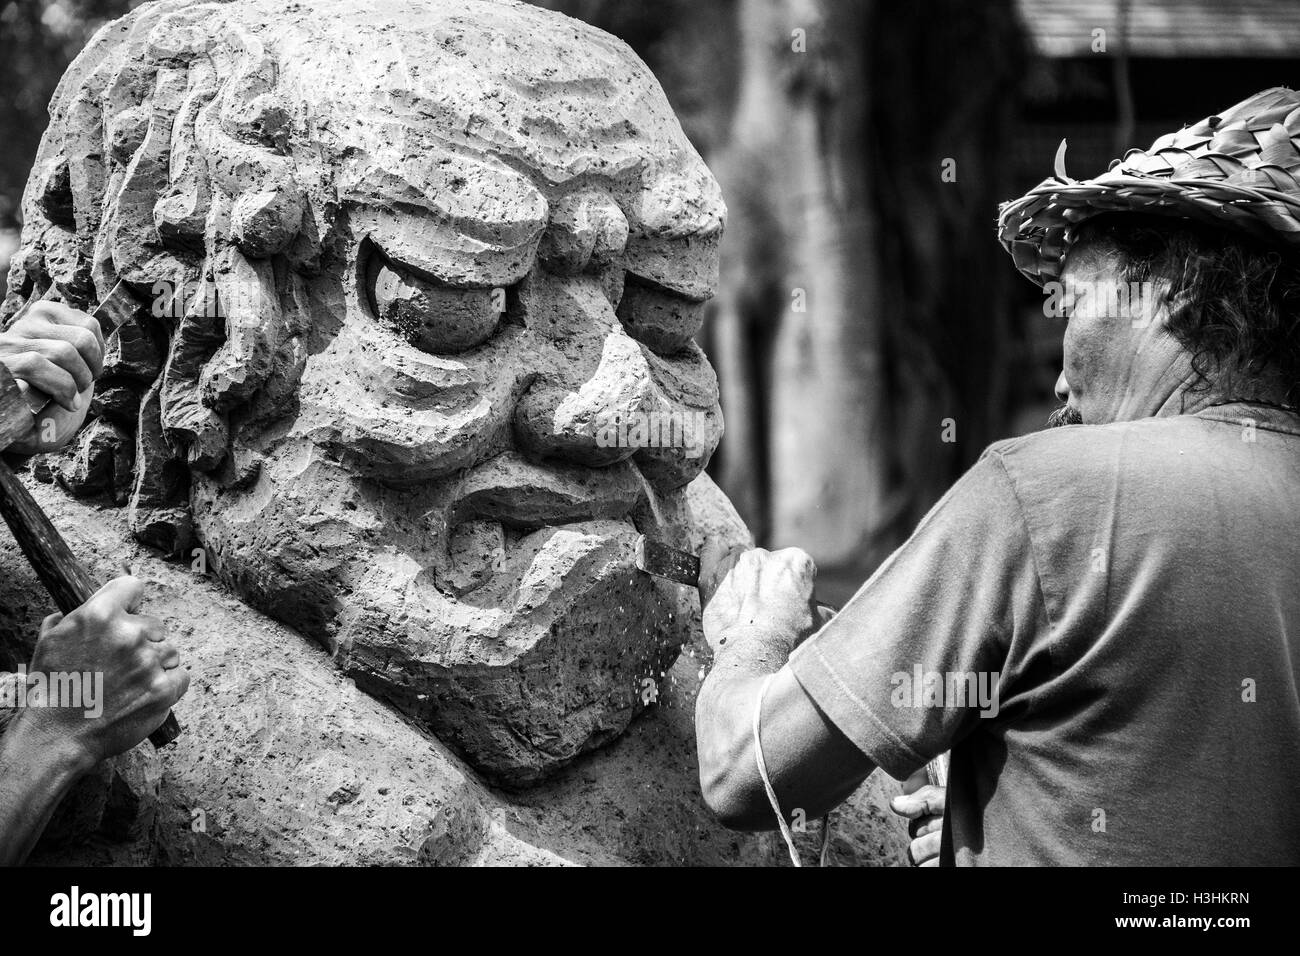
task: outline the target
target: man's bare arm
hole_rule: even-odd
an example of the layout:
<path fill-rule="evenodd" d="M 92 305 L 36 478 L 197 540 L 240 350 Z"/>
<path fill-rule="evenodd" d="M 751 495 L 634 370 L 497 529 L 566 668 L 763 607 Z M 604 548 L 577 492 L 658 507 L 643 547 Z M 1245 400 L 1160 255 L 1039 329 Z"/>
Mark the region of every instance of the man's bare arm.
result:
<path fill-rule="evenodd" d="M 0 742 L 0 866 L 12 866 L 22 863 L 43 831 L 54 810 L 78 778 L 94 766 L 94 758 L 65 739 L 50 739 L 24 714 L 19 714 L 9 725 Z"/>
<path fill-rule="evenodd" d="M 88 673 L 102 677 L 102 706 L 93 717 L 77 706 L 30 706 L 19 711 L 0 740 L 0 863 L 20 863 L 34 844 L 58 802 L 79 775 L 102 760 L 131 749 L 158 727 L 189 686 L 189 675 L 180 665 L 179 651 L 166 640 L 163 621 L 137 612 L 144 593 L 143 581 L 125 575 L 106 584 L 83 605 L 67 615 L 54 614 L 44 620 L 28 674 Z"/>
<path fill-rule="evenodd" d="M 760 687 L 767 675 L 775 675 L 766 690 L 760 724 L 763 755 L 769 778 L 787 821 L 797 808 L 807 817 L 819 816 L 846 799 L 874 769 L 874 764 L 825 717 L 800 686 L 785 663 L 795 646 L 813 630 L 812 589 L 815 568 L 807 554 L 794 548 L 772 553 L 756 549 L 720 558 L 706 553 L 701 587 L 705 635 L 715 653 L 715 663 L 697 698 L 696 727 L 702 789 L 706 802 L 724 825 L 737 829 L 774 829 L 778 826 L 758 772 L 753 735 L 753 715 Z"/>

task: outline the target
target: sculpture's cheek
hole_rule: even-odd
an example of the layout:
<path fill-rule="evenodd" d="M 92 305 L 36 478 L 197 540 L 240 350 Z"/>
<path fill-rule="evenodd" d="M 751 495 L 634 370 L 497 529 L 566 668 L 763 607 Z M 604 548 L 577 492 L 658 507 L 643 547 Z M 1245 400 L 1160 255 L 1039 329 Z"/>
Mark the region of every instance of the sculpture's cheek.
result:
<path fill-rule="evenodd" d="M 641 281 L 628 280 L 618 307 L 619 319 L 631 335 L 661 354 L 672 355 L 685 347 L 700 330 L 703 322 L 705 306 L 703 301 L 693 301 Z"/>
<path fill-rule="evenodd" d="M 362 475 L 391 485 L 413 485 L 463 470 L 512 447 L 511 416 L 536 367 L 526 331 L 509 326 L 479 347 L 455 356 L 432 355 L 421 351 L 366 317 L 352 316 L 329 346 L 308 361 L 299 386 L 298 413 L 289 435 L 306 438 Z"/>

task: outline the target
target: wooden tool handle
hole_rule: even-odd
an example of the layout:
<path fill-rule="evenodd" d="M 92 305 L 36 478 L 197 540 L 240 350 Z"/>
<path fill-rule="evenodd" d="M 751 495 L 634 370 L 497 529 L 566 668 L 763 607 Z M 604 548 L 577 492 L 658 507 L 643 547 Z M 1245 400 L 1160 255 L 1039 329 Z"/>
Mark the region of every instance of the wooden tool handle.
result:
<path fill-rule="evenodd" d="M 79 560 L 75 557 L 58 531 L 25 487 L 4 462 L 0 459 L 0 512 L 26 557 L 53 598 L 58 609 L 65 614 L 70 613 L 86 602 L 99 588 Z M 173 713 L 169 712 L 166 719 L 148 738 L 156 749 L 169 743 L 179 735 L 180 727 Z"/>
<path fill-rule="evenodd" d="M 7 464 L 0 463 L 0 511 L 24 553 L 61 612 L 67 614 L 79 607 L 95 593 L 97 587 L 86 570 L 73 555 L 62 537 Z"/>

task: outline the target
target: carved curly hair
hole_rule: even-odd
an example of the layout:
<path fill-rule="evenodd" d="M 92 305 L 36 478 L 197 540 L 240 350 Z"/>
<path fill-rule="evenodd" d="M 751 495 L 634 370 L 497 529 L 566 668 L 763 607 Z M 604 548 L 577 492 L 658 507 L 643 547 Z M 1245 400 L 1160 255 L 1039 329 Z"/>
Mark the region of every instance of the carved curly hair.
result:
<path fill-rule="evenodd" d="M 266 416 L 290 398 L 301 358 L 292 338 L 305 321 L 289 292 L 297 274 L 318 269 L 323 249 L 321 232 L 297 180 L 299 171 L 286 143 L 289 118 L 276 87 L 276 63 L 260 39 L 243 28 L 226 4 L 160 0 L 104 27 L 70 66 L 50 105 L 51 119 L 24 196 L 22 244 L 11 265 L 0 321 L 11 320 L 28 302 L 49 297 L 83 309 L 102 299 L 120 278 L 133 287 L 142 306 L 117 335 L 138 342 L 136 362 L 106 361 L 100 394 L 130 392 L 134 398 L 91 408 L 91 417 L 112 423 L 112 430 L 84 428 L 77 441 L 84 451 L 96 439 L 115 450 L 113 483 L 129 489 L 129 525 L 139 539 L 170 553 L 182 552 L 190 540 L 189 472 L 214 470 L 227 459 L 234 417 Z M 61 477 L 72 493 L 97 493 L 99 487 Z M 285 371 L 283 378 L 268 383 L 272 369 Z"/>

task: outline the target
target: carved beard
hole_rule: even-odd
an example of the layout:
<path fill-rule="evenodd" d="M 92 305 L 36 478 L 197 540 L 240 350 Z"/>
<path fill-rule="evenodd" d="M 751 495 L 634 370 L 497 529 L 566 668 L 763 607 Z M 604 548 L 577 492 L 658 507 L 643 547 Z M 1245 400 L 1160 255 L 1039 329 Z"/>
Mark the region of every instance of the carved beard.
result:
<path fill-rule="evenodd" d="M 1047 418 L 1046 428 L 1054 428 L 1069 425 L 1079 425 L 1084 424 L 1081 415 L 1077 409 L 1067 404 L 1062 404 Z"/>

